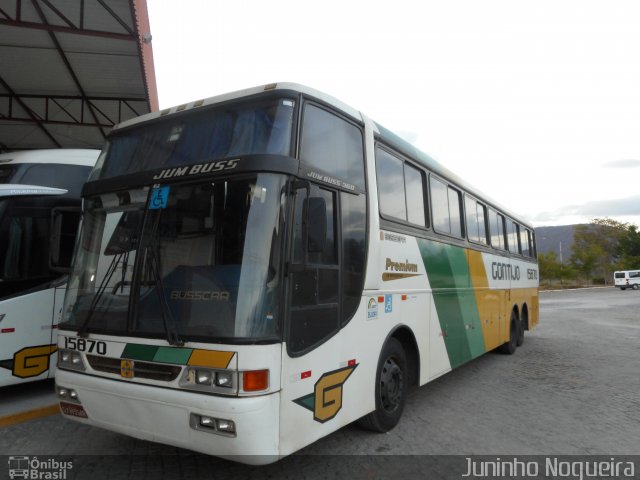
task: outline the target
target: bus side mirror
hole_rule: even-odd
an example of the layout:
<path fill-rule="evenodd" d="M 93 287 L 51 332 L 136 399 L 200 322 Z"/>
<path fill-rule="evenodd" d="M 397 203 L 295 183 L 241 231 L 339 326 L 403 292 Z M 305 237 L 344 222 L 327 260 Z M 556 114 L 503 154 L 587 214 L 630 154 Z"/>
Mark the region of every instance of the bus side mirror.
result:
<path fill-rule="evenodd" d="M 62 207 L 52 209 L 51 224 L 50 243 L 49 268 L 54 271 L 67 274 L 70 270 L 74 248 L 80 217 L 80 209 L 72 207 Z"/>
<path fill-rule="evenodd" d="M 313 253 L 323 252 L 325 248 L 327 232 L 326 217 L 326 203 L 324 198 L 320 197 L 310 197 L 304 200 L 304 209 L 306 212 L 305 218 L 307 218 L 307 248 L 308 252 Z"/>

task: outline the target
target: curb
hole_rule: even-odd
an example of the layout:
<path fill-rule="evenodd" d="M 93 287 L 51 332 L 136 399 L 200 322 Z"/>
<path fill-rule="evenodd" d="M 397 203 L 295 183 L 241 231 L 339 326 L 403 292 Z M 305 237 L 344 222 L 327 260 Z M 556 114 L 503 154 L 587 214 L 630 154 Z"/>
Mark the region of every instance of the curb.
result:
<path fill-rule="evenodd" d="M 22 412 L 11 414 L 0 418 L 0 428 L 3 428 L 44 417 L 54 415 L 60 413 L 59 404 L 54 404 Z"/>

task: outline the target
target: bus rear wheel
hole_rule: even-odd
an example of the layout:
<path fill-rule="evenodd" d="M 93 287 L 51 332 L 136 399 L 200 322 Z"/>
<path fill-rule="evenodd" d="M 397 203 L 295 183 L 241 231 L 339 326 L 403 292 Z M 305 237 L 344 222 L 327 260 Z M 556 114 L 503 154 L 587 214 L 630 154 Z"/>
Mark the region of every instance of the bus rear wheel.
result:
<path fill-rule="evenodd" d="M 509 341 L 501 345 L 498 349 L 500 353 L 506 354 L 510 355 L 515 353 L 517 346 L 519 332 L 518 334 L 519 327 L 518 326 L 519 321 L 517 315 L 515 311 L 512 311 L 510 323 Z"/>
<path fill-rule="evenodd" d="M 524 317 L 524 313 L 523 311 L 523 316 L 516 322 L 518 326 L 518 333 L 517 337 L 516 346 L 518 347 L 523 346 L 526 327 L 526 321 Z"/>
<path fill-rule="evenodd" d="M 408 384 L 407 379 L 407 371 L 406 354 L 400 342 L 396 338 L 391 338 L 386 343 L 381 354 L 377 370 L 375 394 L 375 410 L 358 421 L 359 425 L 369 430 L 382 433 L 386 432 L 394 428 L 400 420 L 406 401 Z"/>

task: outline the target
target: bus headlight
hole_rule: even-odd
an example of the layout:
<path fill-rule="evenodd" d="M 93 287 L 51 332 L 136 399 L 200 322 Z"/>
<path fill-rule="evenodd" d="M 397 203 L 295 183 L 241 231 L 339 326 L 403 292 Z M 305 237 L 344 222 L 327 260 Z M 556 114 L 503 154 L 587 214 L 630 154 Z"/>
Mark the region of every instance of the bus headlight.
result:
<path fill-rule="evenodd" d="M 217 386 L 228 388 L 231 388 L 233 383 L 233 376 L 231 372 L 217 372 L 216 374 L 216 378 L 215 382 Z"/>
<path fill-rule="evenodd" d="M 208 370 L 196 370 L 195 377 L 195 383 L 201 385 L 211 385 L 212 383 L 213 372 L 212 372 Z"/>
<path fill-rule="evenodd" d="M 81 353 L 73 350 L 60 349 L 58 355 L 58 368 L 73 370 L 78 370 L 83 371 L 86 369 L 82 357 Z"/>
<path fill-rule="evenodd" d="M 238 376 L 237 372 L 226 370 L 217 370 L 201 367 L 188 367 L 180 382 L 180 386 L 183 388 L 214 393 L 229 394 L 233 395 L 237 394 Z"/>
<path fill-rule="evenodd" d="M 202 415 L 195 413 L 190 413 L 189 426 L 195 430 L 231 437 L 236 437 L 236 426 L 233 420 L 215 418 L 207 415 Z"/>
<path fill-rule="evenodd" d="M 60 400 L 69 401 L 76 403 L 80 403 L 79 397 L 77 392 L 73 389 L 57 385 L 55 386 L 56 394 Z"/>

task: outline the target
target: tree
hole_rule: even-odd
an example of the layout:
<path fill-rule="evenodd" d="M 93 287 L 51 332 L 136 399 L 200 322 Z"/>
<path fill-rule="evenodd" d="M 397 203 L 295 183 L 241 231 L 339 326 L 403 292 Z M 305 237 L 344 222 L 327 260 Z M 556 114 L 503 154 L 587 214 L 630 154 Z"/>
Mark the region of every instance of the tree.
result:
<path fill-rule="evenodd" d="M 630 225 L 625 233 L 620 240 L 617 253 L 620 260 L 620 269 L 627 270 L 640 269 L 640 231 L 636 225 Z"/>
<path fill-rule="evenodd" d="M 560 263 L 558 262 L 557 255 L 555 251 L 550 251 L 546 253 L 538 253 L 538 263 L 540 271 L 540 280 L 550 280 L 558 278 L 558 274 L 560 270 Z"/>
<path fill-rule="evenodd" d="M 606 285 L 612 277 L 613 271 L 620 268 L 620 246 L 630 227 L 625 223 L 620 222 L 607 218 L 594 219 L 591 224 L 576 226 L 574 235 L 573 252 L 570 261 L 573 267 L 587 279 L 602 278 Z"/>
<path fill-rule="evenodd" d="M 569 265 L 565 265 L 559 261 L 555 251 L 550 251 L 546 253 L 540 253 L 538 256 L 538 262 L 540 270 L 540 279 L 548 281 L 557 279 L 563 282 L 576 276 L 576 272 Z"/>

